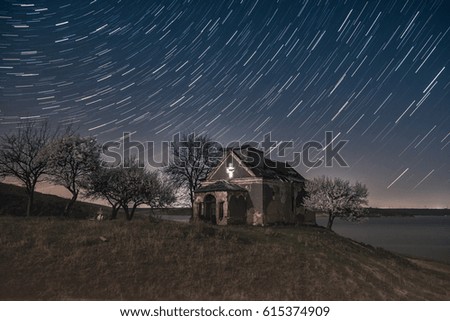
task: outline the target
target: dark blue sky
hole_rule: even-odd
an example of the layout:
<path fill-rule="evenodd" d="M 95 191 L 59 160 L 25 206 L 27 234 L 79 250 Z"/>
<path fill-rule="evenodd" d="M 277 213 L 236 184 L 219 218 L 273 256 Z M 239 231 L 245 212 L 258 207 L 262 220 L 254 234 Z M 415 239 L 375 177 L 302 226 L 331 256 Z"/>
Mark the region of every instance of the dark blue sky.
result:
<path fill-rule="evenodd" d="M 96 135 L 101 142 L 121 137 L 123 132 L 133 132 L 135 140 L 168 140 L 177 132 L 195 131 L 208 134 L 220 142 L 261 140 L 264 134 L 271 132 L 273 140 L 293 140 L 296 152 L 309 140 L 324 141 L 325 131 L 333 131 L 334 135 L 349 141 L 341 153 L 350 166 L 309 169 L 303 166 L 296 168 L 308 178 L 324 174 L 363 182 L 369 187 L 371 206 L 446 207 L 450 206 L 450 94 L 450 23 L 448 17 L 450 7 L 447 1 L 179 1 L 10 1 L 0 0 L 0 113 L 1 133 L 28 117 L 50 120 L 55 123 L 76 123 L 85 134 Z"/>

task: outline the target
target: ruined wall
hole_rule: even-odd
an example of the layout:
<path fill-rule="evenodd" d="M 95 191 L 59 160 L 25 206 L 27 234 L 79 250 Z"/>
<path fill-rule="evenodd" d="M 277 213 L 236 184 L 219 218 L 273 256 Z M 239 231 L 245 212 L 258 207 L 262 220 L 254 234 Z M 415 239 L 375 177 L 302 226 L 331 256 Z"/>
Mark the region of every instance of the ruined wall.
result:
<path fill-rule="evenodd" d="M 264 205 L 263 210 L 264 208 L 265 219 L 267 224 L 280 223 L 280 222 L 289 223 L 293 223 L 295 219 L 293 204 L 294 201 L 293 196 L 292 185 L 293 184 L 279 181 L 265 181 L 263 185 Z"/>
<path fill-rule="evenodd" d="M 264 211 L 267 224 L 280 223 L 303 223 L 306 221 L 305 212 L 300 200 L 304 196 L 303 189 L 303 185 L 299 183 L 295 183 L 272 180 L 265 180 L 263 185 L 264 203 L 263 209 Z"/>
<path fill-rule="evenodd" d="M 307 211 L 304 207 L 301 207 L 298 211 L 297 218 L 298 216 L 298 222 L 299 224 L 312 225 L 316 225 L 316 217 L 315 212 L 311 211 Z"/>
<path fill-rule="evenodd" d="M 247 208 L 247 204 L 249 200 L 249 197 L 247 193 L 233 193 L 228 196 L 228 218 L 227 223 L 231 225 L 232 224 L 246 224 Z"/>
<path fill-rule="evenodd" d="M 248 191 L 247 208 L 247 216 L 246 223 L 250 225 L 264 225 L 263 199 L 262 186 L 262 178 L 250 178 L 246 179 L 234 179 L 229 181 L 244 188 Z"/>
<path fill-rule="evenodd" d="M 304 184 L 297 184 L 295 189 L 294 190 L 294 195 L 296 195 L 295 205 L 296 223 L 298 224 L 315 225 L 316 223 L 316 217 L 315 212 L 309 211 L 307 211 L 303 205 L 304 199 L 306 197 L 306 193 L 304 189 Z"/>

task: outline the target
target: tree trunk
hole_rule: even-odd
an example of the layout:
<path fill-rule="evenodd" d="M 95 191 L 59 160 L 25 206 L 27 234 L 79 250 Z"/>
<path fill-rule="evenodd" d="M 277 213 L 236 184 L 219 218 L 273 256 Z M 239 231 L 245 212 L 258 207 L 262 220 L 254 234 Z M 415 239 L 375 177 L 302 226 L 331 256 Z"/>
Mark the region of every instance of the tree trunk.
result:
<path fill-rule="evenodd" d="M 27 192 L 28 196 L 27 206 L 26 211 L 26 215 L 28 218 L 31 214 L 33 209 L 34 193 L 34 190 Z"/>
<path fill-rule="evenodd" d="M 126 205 L 122 205 L 122 207 L 124 210 L 126 217 L 126 218 L 129 222 L 132 218 L 130 215 L 129 207 Z"/>
<path fill-rule="evenodd" d="M 136 206 L 138 205 L 134 204 L 129 215 L 129 218 L 127 214 L 127 219 L 130 220 L 132 220 L 133 217 L 136 209 L 138 207 Z"/>
<path fill-rule="evenodd" d="M 327 229 L 332 230 L 332 226 L 334 221 L 335 215 L 334 217 L 333 213 L 329 213 L 329 216 L 327 225 Z"/>
<path fill-rule="evenodd" d="M 77 200 L 78 192 L 74 192 L 73 194 L 72 192 L 72 197 L 66 205 L 63 214 L 63 216 L 69 216 L 70 212 L 71 212 L 72 208 L 76 201 Z"/>
<path fill-rule="evenodd" d="M 118 211 L 120 208 L 117 204 L 113 204 L 115 205 L 112 205 L 112 210 L 110 218 L 110 220 L 113 220 L 117 218 L 117 215 Z"/>
<path fill-rule="evenodd" d="M 134 204 L 132 208 L 131 207 L 131 211 L 127 205 L 121 207 L 125 208 L 124 209 L 126 216 L 127 220 L 130 221 L 131 221 L 134 215 L 135 209 L 137 208 L 137 204 Z"/>
<path fill-rule="evenodd" d="M 191 207 L 191 208 L 192 210 L 193 208 L 195 200 L 194 197 L 195 196 L 191 190 L 190 189 L 190 193 Z M 188 221 L 192 222 L 194 220 L 193 211 L 193 210 L 191 212 L 190 220 Z"/>

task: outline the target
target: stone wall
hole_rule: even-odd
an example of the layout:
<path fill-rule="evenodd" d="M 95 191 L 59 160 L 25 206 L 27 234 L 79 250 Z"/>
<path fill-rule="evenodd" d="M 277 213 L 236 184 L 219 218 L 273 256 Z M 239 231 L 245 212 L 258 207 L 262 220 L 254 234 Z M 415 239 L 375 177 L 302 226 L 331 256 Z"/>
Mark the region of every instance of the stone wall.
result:
<path fill-rule="evenodd" d="M 215 197 L 216 207 L 215 206 L 216 221 L 217 225 L 238 224 L 261 225 L 267 225 L 280 223 L 293 224 L 315 224 L 315 213 L 306 211 L 302 205 L 302 199 L 304 196 L 303 184 L 294 182 L 285 182 L 277 180 L 264 180 L 261 178 L 238 178 L 228 181 L 242 187 L 248 192 L 242 191 L 220 191 L 197 193 L 194 205 L 194 220 L 200 220 L 198 203 L 203 203 L 206 196 L 211 195 Z M 203 205 L 203 211 L 206 209 Z"/>
<path fill-rule="evenodd" d="M 231 182 L 244 188 L 248 191 L 247 210 L 247 214 L 246 223 L 250 225 L 264 225 L 263 197 L 262 184 L 263 180 L 260 178 L 248 178 L 246 179 L 235 179 L 231 180 Z"/>

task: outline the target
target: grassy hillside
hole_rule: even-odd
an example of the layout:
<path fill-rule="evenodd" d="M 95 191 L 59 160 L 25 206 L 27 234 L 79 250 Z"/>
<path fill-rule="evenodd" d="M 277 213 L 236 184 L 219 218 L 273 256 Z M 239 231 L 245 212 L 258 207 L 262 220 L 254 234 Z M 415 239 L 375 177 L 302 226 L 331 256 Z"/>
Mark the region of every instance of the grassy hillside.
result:
<path fill-rule="evenodd" d="M 410 260 L 385 251 L 356 243 L 320 228 L 309 227 L 297 228 L 261 228 L 240 226 L 222 227 L 142 220 L 127 222 L 123 220 L 115 221 L 63 220 L 56 218 L 36 218 L 0 217 L 0 300 L 69 299 L 110 300 L 289 300 L 450 300 L 450 269 L 448 265 L 427 261 Z"/>
<path fill-rule="evenodd" d="M 24 216 L 26 212 L 27 201 L 27 197 L 23 188 L 15 185 L 0 183 L 0 215 Z M 68 200 L 60 197 L 36 192 L 35 194 L 33 216 L 60 216 L 64 209 Z M 101 207 L 105 213 L 110 211 L 108 208 L 103 206 L 84 202 L 77 202 L 73 208 L 71 216 L 77 218 L 82 218 L 93 217 Z"/>
<path fill-rule="evenodd" d="M 100 222 L 86 219 L 76 220 L 58 219 L 66 200 L 57 197 L 40 194 L 36 195 L 36 214 L 49 217 L 20 217 L 25 207 L 25 197 L 21 188 L 0 183 L 0 244 L 0 300 L 185 300 L 421 300 L 450 300 L 450 265 L 429 261 L 408 259 L 383 250 L 360 244 L 318 227 L 279 227 L 265 228 L 242 226 L 221 227 L 149 220 L 146 215 L 138 215 L 139 219 L 129 222 L 122 220 Z M 79 202 L 74 211 L 77 217 L 93 217 L 100 206 Z"/>

